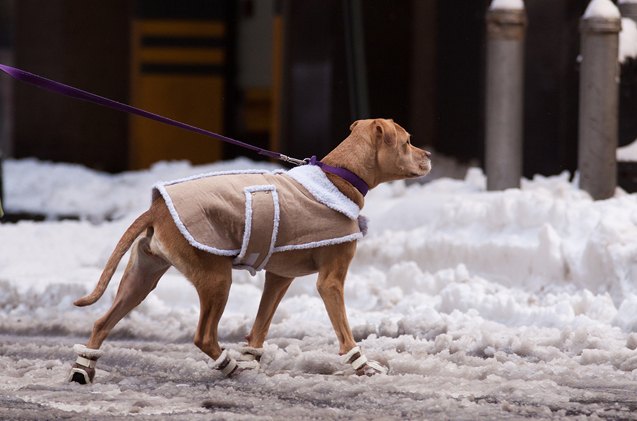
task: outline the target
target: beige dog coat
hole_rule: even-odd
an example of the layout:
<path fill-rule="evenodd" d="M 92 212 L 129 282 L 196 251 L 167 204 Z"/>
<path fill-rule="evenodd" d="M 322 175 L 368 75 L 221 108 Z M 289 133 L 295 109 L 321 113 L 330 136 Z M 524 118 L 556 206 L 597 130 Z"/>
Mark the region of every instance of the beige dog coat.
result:
<path fill-rule="evenodd" d="M 264 268 L 273 253 L 291 250 L 312 248 L 358 240 L 363 236 L 358 221 L 360 209 L 356 204 L 340 192 L 317 166 L 305 165 L 286 172 L 242 171 L 210 173 L 155 185 L 153 189 L 153 200 L 158 194 L 162 196 L 179 230 L 192 246 L 217 255 L 234 256 L 234 267 L 248 270 L 253 273 Z"/>

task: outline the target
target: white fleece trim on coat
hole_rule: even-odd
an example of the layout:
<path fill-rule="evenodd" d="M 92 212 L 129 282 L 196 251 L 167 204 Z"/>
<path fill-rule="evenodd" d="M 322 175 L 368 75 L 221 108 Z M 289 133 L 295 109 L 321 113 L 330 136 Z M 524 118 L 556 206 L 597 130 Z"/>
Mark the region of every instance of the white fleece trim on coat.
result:
<path fill-rule="evenodd" d="M 274 208 L 274 223 L 272 235 L 268 253 L 260 266 L 255 270 L 258 271 L 262 270 L 266 265 L 274 252 L 275 247 L 278 236 L 279 227 L 280 223 L 280 209 L 278 193 L 275 187 L 272 192 Z"/>
<path fill-rule="evenodd" d="M 256 185 L 244 188 L 244 192 L 246 199 L 244 233 L 241 250 L 239 254 L 235 259 L 235 263 L 234 267 L 248 270 L 253 275 L 258 271 L 262 270 L 269 260 L 274 251 L 274 247 L 277 239 L 280 219 L 280 211 L 278 194 L 274 185 Z M 273 229 L 267 254 L 259 267 L 254 268 L 248 264 L 241 264 L 241 260 L 244 258 L 248 248 L 252 230 L 252 217 L 253 213 L 252 206 L 252 192 L 262 192 L 270 190 L 273 202 Z"/>
<path fill-rule="evenodd" d="M 274 250 L 275 253 L 286 251 L 295 250 L 307 249 L 320 247 L 344 243 L 354 241 L 363 238 L 363 234 L 359 232 L 360 233 L 356 233 L 341 237 L 330 239 L 307 243 L 296 245 L 290 245 L 275 247 Z"/>
<path fill-rule="evenodd" d="M 239 261 L 244 258 L 248 247 L 252 229 L 252 197 L 251 192 L 248 188 L 244 189 L 245 202 L 244 225 L 244 231 L 242 241 L 242 245 L 239 254 L 235 257 L 235 262 Z"/>
<path fill-rule="evenodd" d="M 303 165 L 289 170 L 286 174 L 305 187 L 316 200 L 330 208 L 343 214 L 352 220 L 356 220 L 360 212 L 358 205 L 351 200 L 340 191 L 329 179 L 320 167 L 313 165 Z"/>

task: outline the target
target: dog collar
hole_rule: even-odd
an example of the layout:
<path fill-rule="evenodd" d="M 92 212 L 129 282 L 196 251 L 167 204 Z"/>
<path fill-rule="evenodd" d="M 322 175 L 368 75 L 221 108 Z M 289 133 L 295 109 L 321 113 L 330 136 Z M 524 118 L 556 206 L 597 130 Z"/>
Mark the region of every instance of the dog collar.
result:
<path fill-rule="evenodd" d="M 342 178 L 346 181 L 353 185 L 364 197 L 369 190 L 369 186 L 364 180 L 354 173 L 344 168 L 340 167 L 335 167 L 325 164 L 320 161 L 318 161 L 316 156 L 312 156 L 309 161 L 309 165 L 315 165 L 322 169 L 324 172 L 333 174 L 338 176 Z"/>

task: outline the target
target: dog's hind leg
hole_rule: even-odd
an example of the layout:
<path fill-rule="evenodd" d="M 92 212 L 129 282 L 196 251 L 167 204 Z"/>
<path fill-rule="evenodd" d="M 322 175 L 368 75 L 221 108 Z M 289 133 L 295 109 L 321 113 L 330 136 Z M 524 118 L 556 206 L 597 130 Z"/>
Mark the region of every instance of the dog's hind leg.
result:
<path fill-rule="evenodd" d="M 84 384 L 93 381 L 95 373 L 95 362 L 102 353 L 98 350 L 110 332 L 120 320 L 124 317 L 134 308 L 141 303 L 156 286 L 160 278 L 171 265 L 163 259 L 150 251 L 150 237 L 143 237 L 136 241 L 131 250 L 131 256 L 121 281 L 113 304 L 106 314 L 95 322 L 92 333 L 85 347 L 81 345 L 74 347 L 79 356 L 72 370 L 69 380 Z"/>
<path fill-rule="evenodd" d="M 209 256 L 205 263 L 197 271 L 186 269 L 186 276 L 195 285 L 200 301 L 200 317 L 194 340 L 195 345 L 214 360 L 213 368 L 221 371 L 224 375 L 229 376 L 237 369 L 237 363 L 227 352 L 221 348 L 218 341 L 218 324 L 226 305 L 232 281 L 232 258 L 216 256 Z"/>
<path fill-rule="evenodd" d="M 249 344 L 241 349 L 241 368 L 259 368 L 259 362 L 263 353 L 263 343 L 266 337 L 276 310 L 288 289 L 294 278 L 287 278 L 283 276 L 276 275 L 271 272 L 266 272 L 264 285 L 258 312 L 250 333 L 246 338 Z"/>
<path fill-rule="evenodd" d="M 286 293 L 294 278 L 283 277 L 266 271 L 265 283 L 259 306 L 258 312 L 250 333 L 246 338 L 248 341 L 248 346 L 243 349 L 243 360 L 259 360 L 262 352 L 262 347 L 269 329 L 274 314 L 280 302 Z"/>

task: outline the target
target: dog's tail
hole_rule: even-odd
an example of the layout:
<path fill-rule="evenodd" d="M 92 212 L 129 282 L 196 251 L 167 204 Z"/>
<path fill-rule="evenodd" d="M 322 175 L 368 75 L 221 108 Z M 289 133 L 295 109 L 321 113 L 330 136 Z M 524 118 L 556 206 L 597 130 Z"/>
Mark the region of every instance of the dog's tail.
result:
<path fill-rule="evenodd" d="M 105 291 L 120 261 L 124 255 L 129 249 L 133 243 L 142 232 L 151 225 L 152 218 L 150 209 L 138 217 L 129 227 L 122 236 L 109 258 L 107 263 L 93 292 L 75 301 L 74 305 L 81 307 L 91 305 L 101 298 Z"/>

